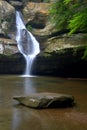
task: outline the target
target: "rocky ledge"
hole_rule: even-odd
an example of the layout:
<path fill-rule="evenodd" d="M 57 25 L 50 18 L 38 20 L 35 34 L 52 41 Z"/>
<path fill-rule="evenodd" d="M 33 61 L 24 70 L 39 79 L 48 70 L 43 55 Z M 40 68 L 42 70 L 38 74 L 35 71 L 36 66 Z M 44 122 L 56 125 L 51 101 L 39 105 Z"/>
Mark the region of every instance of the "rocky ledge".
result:
<path fill-rule="evenodd" d="M 42 93 L 39 93 L 31 94 L 28 96 L 14 96 L 13 99 L 18 100 L 16 101 L 20 101 L 18 102 L 28 107 L 35 108 L 58 108 L 62 107 L 60 108 L 65 107 L 70 107 L 74 105 L 74 97 L 71 95 L 62 94 L 58 93 L 51 93 L 46 92 Z"/>

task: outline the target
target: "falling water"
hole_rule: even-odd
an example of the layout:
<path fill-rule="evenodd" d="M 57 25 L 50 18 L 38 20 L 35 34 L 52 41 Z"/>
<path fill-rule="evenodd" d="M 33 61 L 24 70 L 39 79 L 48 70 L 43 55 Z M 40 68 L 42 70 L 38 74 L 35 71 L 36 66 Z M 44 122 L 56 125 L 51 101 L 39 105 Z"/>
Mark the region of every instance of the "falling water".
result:
<path fill-rule="evenodd" d="M 31 70 L 33 62 L 36 56 L 40 51 L 39 43 L 38 42 L 35 38 L 26 28 L 22 19 L 21 14 L 21 13 L 17 11 L 16 14 L 16 22 L 17 32 L 16 39 L 19 51 L 21 52 L 19 53 L 22 53 L 26 61 L 26 67 L 24 75 L 26 76 L 30 76 L 31 74 Z"/>

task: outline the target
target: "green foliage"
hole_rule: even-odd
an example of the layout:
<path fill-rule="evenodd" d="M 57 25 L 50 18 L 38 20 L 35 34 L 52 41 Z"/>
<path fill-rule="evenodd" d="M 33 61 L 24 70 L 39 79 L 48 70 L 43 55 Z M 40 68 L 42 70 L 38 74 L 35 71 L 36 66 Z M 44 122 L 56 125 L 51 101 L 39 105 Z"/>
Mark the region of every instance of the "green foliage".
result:
<path fill-rule="evenodd" d="M 83 57 L 81 58 L 86 59 L 87 59 L 87 46 L 86 46 Z"/>
<path fill-rule="evenodd" d="M 27 30 L 32 31 L 32 26 L 31 25 L 27 25 Z"/>
<path fill-rule="evenodd" d="M 59 30 L 61 30 L 65 28 L 65 29 L 69 29 L 70 31 L 69 35 L 70 34 L 71 34 L 79 30 L 86 30 L 87 28 L 87 2 L 84 1 L 86 0 L 55 0 L 55 1 L 52 5 L 49 11 L 51 17 L 51 21 L 55 24 L 55 27 Z"/>
<path fill-rule="evenodd" d="M 67 4 L 71 2 L 73 0 L 64 0 L 64 3 Z"/>
<path fill-rule="evenodd" d="M 47 2 L 47 3 L 51 1 L 49 0 L 41 0 L 41 2 Z"/>
<path fill-rule="evenodd" d="M 58 28 L 58 30 L 61 30 L 67 27 L 67 23 L 70 18 L 72 13 L 73 13 L 71 9 L 69 12 L 69 8 L 66 4 L 65 5 L 63 0 L 62 1 L 60 0 L 56 0 L 52 5 L 49 11 L 50 17 L 51 15 L 51 20 L 55 25 L 56 28 Z"/>
<path fill-rule="evenodd" d="M 87 21 L 86 23 L 87 19 L 87 11 L 84 12 L 80 14 L 80 13 L 75 14 L 71 20 L 70 19 L 68 27 L 71 29 L 70 34 L 74 33 L 75 32 L 80 29 L 81 30 L 86 30 L 87 28 Z"/>
<path fill-rule="evenodd" d="M 76 7 L 76 12 L 75 13 L 69 21 L 68 28 L 70 29 L 70 33 L 68 34 L 71 34 L 79 30 L 83 31 L 87 30 L 87 4 L 86 6 L 87 3 L 86 3 L 80 2 L 82 3 L 78 3 Z M 74 5 L 75 5 L 75 4 L 74 3 Z"/>

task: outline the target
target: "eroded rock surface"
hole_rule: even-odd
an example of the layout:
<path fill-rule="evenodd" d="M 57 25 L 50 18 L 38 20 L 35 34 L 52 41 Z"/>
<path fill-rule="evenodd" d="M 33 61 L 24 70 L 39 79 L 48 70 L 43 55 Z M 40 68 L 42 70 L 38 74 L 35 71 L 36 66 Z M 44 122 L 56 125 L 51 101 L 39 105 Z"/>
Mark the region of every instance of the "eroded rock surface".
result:
<path fill-rule="evenodd" d="M 18 53 L 18 50 L 16 41 L 11 39 L 1 38 L 0 39 L 0 54 L 3 55 L 9 56 L 13 54 Z"/>
<path fill-rule="evenodd" d="M 18 101 L 20 101 L 18 102 L 26 106 L 34 108 L 53 108 L 64 107 L 68 107 L 72 106 L 74 101 L 74 97 L 71 95 L 62 94 L 58 93 L 51 93 L 46 92 L 42 93 L 31 94 L 28 96 L 14 96 L 13 99 L 14 99 Z"/>
<path fill-rule="evenodd" d="M 47 23 L 48 19 L 48 9 L 50 4 L 48 3 L 42 3 L 28 2 L 26 6 L 24 7 L 23 12 L 24 19 L 25 19 L 28 26 L 28 23 L 30 27 L 30 24 L 33 28 L 37 28 L 40 29 L 41 27 L 41 29 L 45 27 Z"/>
<path fill-rule="evenodd" d="M 0 3 L 0 34 L 4 34 L 2 35 L 7 36 L 11 29 L 12 29 L 14 20 L 15 18 L 15 11 L 14 7 L 9 4 L 8 2 L 4 1 L 1 0 Z"/>

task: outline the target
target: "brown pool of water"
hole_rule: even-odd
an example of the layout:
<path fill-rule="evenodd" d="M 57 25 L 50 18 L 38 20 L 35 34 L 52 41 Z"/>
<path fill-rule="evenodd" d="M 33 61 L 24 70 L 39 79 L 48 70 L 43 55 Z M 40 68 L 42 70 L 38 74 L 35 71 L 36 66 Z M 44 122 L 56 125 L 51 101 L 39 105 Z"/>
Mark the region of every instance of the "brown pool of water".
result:
<path fill-rule="evenodd" d="M 76 79 L 52 77 L 24 77 L 8 75 L 0 76 L 0 130 L 87 130 L 87 80 L 85 79 Z M 61 108 L 43 109 L 39 109 L 41 110 L 36 109 L 32 109 L 18 104 L 19 103 L 13 100 L 13 96 L 22 95 L 27 95 L 30 93 L 36 93 L 38 92 L 54 92 L 59 93 L 70 94 L 74 96 L 75 98 L 76 105 L 74 107 L 68 108 Z"/>

